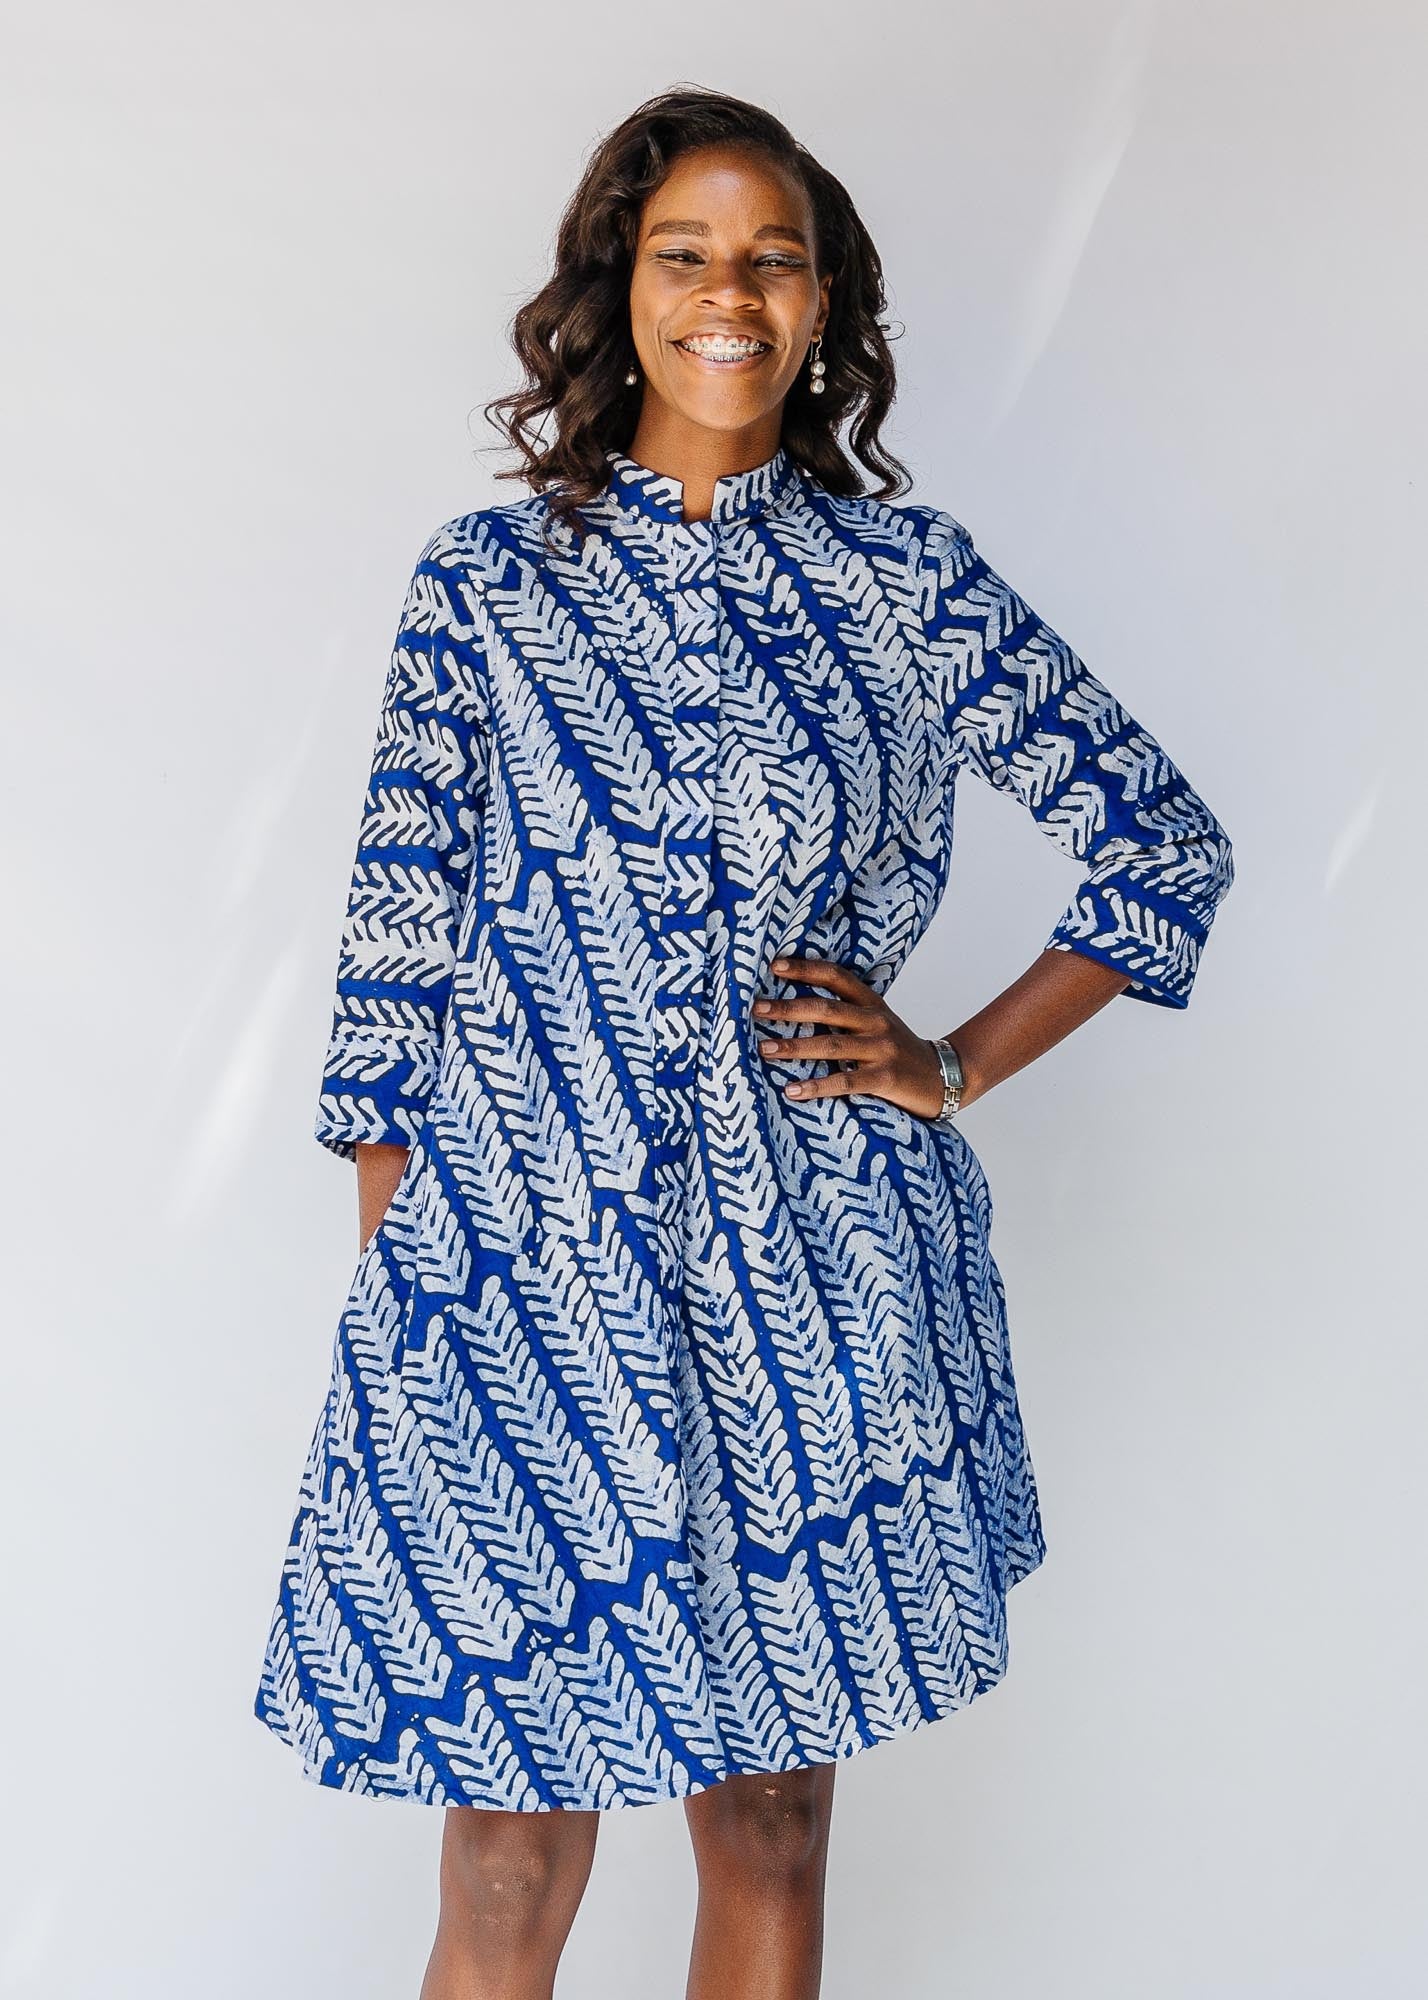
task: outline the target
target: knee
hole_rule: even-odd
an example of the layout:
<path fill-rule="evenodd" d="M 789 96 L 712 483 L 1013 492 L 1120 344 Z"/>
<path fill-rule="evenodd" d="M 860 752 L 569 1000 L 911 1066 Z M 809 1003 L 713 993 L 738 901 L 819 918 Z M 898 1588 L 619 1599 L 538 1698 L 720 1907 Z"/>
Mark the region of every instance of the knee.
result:
<path fill-rule="evenodd" d="M 761 1885 L 794 1887 L 821 1874 L 827 1842 L 831 1796 L 817 1771 L 800 1770 L 792 1772 L 742 1775 L 725 1781 L 701 1796 L 700 1826 L 695 1836 L 696 1859 L 701 1871 L 711 1867 L 725 1873 L 732 1871 Z"/>
<path fill-rule="evenodd" d="M 448 1812 L 442 1851 L 441 1888 L 445 1911 L 516 1947 L 530 1943 L 567 1921 L 566 1905 L 580 1894 L 590 1864 L 587 1843 L 560 1813 L 515 1813 L 456 1807 Z"/>

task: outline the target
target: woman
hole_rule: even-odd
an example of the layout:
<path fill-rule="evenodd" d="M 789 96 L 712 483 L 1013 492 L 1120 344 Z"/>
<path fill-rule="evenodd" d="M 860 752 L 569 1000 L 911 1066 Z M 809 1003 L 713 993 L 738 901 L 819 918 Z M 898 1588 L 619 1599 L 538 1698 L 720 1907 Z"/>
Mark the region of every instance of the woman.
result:
<path fill-rule="evenodd" d="M 445 1806 L 441 1924 L 421 1995 L 549 1994 L 605 1808 L 682 1798 L 700 1873 L 690 1995 L 806 1996 L 818 1991 L 824 1863 L 836 1761 L 964 1706 L 1005 1673 L 1005 1595 L 1045 1554 L 1035 1484 L 1018 1410 L 985 1178 L 958 1115 L 1120 994 L 1183 1009 L 1233 862 L 1225 832 L 1159 746 L 937 507 L 899 504 L 877 431 L 894 398 L 879 259 L 843 188 L 762 110 L 684 88 L 645 104 L 596 151 L 560 228 L 554 277 L 514 323 L 530 386 L 498 403 L 532 494 L 441 526 L 417 560 L 389 673 L 346 917 L 317 1137 L 357 1166 L 363 1241 L 309 1455 L 254 1708 L 320 1784 Z M 1085 870 L 1075 897 L 1025 974 L 944 1038 L 917 1032 L 883 998 L 946 887 L 955 777 L 965 769 L 1015 797 Z M 883 487 L 870 495 L 836 439 L 842 426 Z"/>

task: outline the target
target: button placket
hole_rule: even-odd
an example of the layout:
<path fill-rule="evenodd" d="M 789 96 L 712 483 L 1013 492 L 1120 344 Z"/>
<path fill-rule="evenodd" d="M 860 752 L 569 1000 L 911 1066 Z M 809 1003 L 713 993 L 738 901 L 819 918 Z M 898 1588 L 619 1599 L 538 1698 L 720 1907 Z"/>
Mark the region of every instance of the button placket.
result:
<path fill-rule="evenodd" d="M 719 613 L 715 531 L 709 522 L 670 525 L 666 579 L 674 640 L 671 687 L 669 691 L 670 747 L 660 918 L 661 973 L 658 987 L 657 1074 L 666 1108 L 658 1218 L 662 1275 L 671 1292 L 679 1292 L 684 1274 L 687 1182 L 695 1133 L 694 1107 L 702 1045 L 707 923 L 712 892 L 712 846 L 719 705 Z"/>
<path fill-rule="evenodd" d="M 699 1078 L 707 1047 L 711 1001 L 710 924 L 714 891 L 713 855 L 721 693 L 725 677 L 743 670 L 726 665 L 719 574 L 721 542 L 775 507 L 800 484 L 800 473 L 783 447 L 763 465 L 716 479 L 710 516 L 702 522 L 684 520 L 682 483 L 642 465 L 622 450 L 609 450 L 610 490 L 595 507 L 624 515 L 634 526 L 651 582 L 666 600 L 670 638 L 668 684 L 662 688 L 658 730 L 664 764 L 664 797 L 654 878 L 659 894 L 648 906 L 656 966 L 655 1017 L 651 1032 L 654 1125 L 649 1142 L 654 1178 L 653 1234 L 658 1280 L 657 1308 L 667 1349 L 672 1355 L 685 1334 L 684 1285 L 690 1230 L 697 1226 L 698 1203 L 690 1199 L 691 1178 L 700 1170 Z"/>

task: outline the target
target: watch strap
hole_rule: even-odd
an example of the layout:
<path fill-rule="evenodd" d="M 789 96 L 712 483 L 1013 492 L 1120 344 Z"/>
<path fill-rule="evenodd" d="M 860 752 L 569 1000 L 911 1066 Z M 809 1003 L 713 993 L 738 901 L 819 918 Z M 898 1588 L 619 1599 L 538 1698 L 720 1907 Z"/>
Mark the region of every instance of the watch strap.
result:
<path fill-rule="evenodd" d="M 930 1038 L 943 1074 L 944 1096 L 942 1108 L 932 1122 L 945 1128 L 950 1127 L 960 1106 L 965 1080 L 960 1059 L 949 1036 Z"/>

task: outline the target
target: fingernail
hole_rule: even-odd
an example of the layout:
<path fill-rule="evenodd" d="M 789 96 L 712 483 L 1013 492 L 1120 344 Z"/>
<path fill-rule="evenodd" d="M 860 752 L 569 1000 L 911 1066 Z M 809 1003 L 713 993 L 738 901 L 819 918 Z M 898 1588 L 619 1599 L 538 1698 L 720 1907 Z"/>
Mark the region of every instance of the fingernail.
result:
<path fill-rule="evenodd" d="M 772 969 L 777 972 L 781 973 L 786 972 L 791 969 L 791 961 L 785 958 L 778 958 L 772 961 Z"/>

